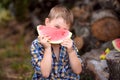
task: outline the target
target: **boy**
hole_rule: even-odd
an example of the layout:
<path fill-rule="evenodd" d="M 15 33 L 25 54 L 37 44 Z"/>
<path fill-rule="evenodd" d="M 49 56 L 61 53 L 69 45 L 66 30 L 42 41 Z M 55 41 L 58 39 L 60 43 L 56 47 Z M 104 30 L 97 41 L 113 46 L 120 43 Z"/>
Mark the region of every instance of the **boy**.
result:
<path fill-rule="evenodd" d="M 80 59 L 79 59 L 77 54 L 77 50 L 71 39 L 66 39 L 60 44 L 51 44 L 47 41 L 50 39 L 48 36 L 40 35 L 39 37 L 32 42 L 31 49 L 32 58 L 31 62 L 34 68 L 35 74 L 34 72 L 33 80 L 78 80 L 80 79 L 79 74 L 80 74 L 82 69 L 81 67 L 81 63 Z M 66 8 L 63 6 L 58 5 L 58 6 L 53 7 L 50 12 L 48 16 L 49 17 L 45 19 L 45 25 L 48 26 L 54 27 L 62 29 L 70 30 L 70 27 L 73 21 L 73 16 L 71 12 Z"/>

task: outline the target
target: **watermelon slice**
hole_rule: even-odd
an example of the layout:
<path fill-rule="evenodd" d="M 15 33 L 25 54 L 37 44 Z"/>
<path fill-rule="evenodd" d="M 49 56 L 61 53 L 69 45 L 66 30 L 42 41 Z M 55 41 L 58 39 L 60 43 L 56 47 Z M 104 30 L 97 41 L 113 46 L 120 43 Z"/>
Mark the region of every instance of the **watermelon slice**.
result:
<path fill-rule="evenodd" d="M 112 43 L 114 47 L 117 51 L 120 51 L 120 38 L 113 40 Z"/>
<path fill-rule="evenodd" d="M 50 37 L 50 41 L 49 42 L 53 44 L 58 44 L 62 42 L 65 38 L 69 38 L 73 35 L 72 34 L 70 31 L 62 29 L 55 28 L 53 27 L 49 27 L 41 25 L 38 25 L 37 28 L 38 34 L 41 35 L 46 35 Z"/>

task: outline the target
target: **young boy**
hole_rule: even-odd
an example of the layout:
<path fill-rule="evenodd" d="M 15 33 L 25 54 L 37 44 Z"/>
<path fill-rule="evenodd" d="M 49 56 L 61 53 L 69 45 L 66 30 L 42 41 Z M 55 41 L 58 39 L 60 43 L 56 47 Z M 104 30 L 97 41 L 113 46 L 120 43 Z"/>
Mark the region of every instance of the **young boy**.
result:
<path fill-rule="evenodd" d="M 77 50 L 72 40 L 73 39 L 66 39 L 60 44 L 50 44 L 48 41 L 50 38 L 46 36 L 42 35 L 40 35 L 39 37 L 32 42 L 31 49 L 32 58 L 31 62 L 33 66 L 34 70 L 33 80 L 78 80 L 80 79 L 79 74 L 80 74 L 82 69 L 81 66 L 81 61 L 77 54 Z M 58 5 L 54 7 L 53 7 L 50 12 L 48 16 L 49 17 L 45 19 L 45 24 L 46 26 L 57 27 L 55 28 L 70 30 L 70 27 L 73 21 L 73 16 L 70 10 L 69 10 L 63 6 Z"/>

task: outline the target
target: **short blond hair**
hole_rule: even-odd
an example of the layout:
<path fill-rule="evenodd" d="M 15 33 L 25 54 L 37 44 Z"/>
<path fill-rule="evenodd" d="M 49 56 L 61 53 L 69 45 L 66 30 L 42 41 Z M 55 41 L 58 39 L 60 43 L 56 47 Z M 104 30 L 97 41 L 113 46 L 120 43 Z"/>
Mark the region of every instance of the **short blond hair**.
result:
<path fill-rule="evenodd" d="M 49 14 L 48 17 L 50 20 L 59 18 L 63 18 L 64 21 L 71 26 L 73 23 L 73 15 L 71 11 L 67 8 L 65 6 L 59 5 L 57 5 L 51 9 Z"/>

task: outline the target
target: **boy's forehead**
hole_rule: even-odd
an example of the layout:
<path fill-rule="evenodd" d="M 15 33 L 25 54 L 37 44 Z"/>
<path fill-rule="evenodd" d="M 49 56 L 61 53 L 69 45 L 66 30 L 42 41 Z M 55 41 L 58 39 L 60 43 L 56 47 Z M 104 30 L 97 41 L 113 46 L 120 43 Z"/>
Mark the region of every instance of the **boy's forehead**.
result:
<path fill-rule="evenodd" d="M 55 18 L 57 19 L 53 19 L 53 22 L 57 25 L 67 29 L 71 28 L 70 27 L 70 25 L 62 18 Z"/>

